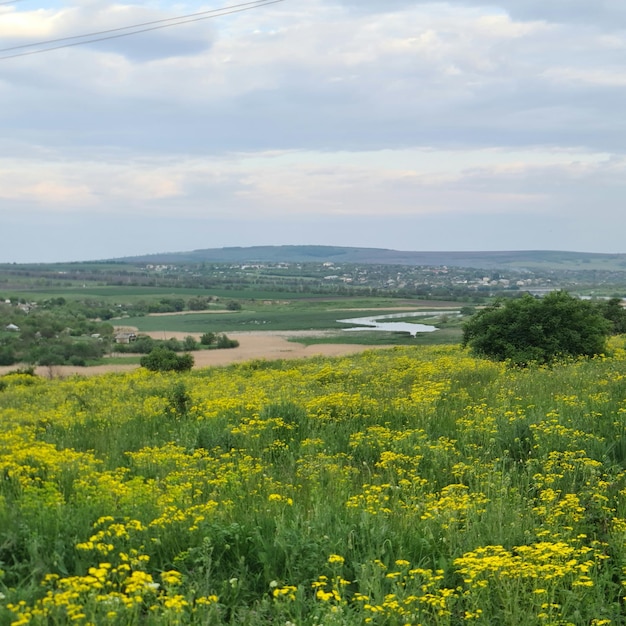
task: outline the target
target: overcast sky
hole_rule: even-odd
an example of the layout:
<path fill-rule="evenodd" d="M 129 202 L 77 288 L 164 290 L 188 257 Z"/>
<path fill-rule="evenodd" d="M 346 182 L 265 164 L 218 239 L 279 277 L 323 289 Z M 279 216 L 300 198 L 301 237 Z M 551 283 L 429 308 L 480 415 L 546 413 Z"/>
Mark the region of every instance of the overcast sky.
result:
<path fill-rule="evenodd" d="M 314 244 L 378 247 L 405 250 L 504 250 L 543 249 L 626 253 L 626 2 L 622 0 L 434 0 L 285 0 L 268 6 L 133 36 L 0 60 L 0 262 L 82 260 L 226 246 Z M 0 6 L 0 49 L 232 6 L 236 1 L 25 0 Z M 3 58 L 37 47 L 0 52 Z"/>

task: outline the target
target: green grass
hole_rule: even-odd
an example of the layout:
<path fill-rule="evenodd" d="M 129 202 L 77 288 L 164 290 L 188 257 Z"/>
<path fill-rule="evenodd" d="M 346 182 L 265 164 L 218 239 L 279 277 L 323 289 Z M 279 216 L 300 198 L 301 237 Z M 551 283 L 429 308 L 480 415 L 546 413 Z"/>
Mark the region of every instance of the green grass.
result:
<path fill-rule="evenodd" d="M 382 306 L 402 306 L 407 301 L 390 297 L 372 298 L 364 298 L 360 295 L 352 296 L 336 296 L 296 291 L 288 291 L 268 289 L 246 288 L 239 289 L 219 287 L 203 288 L 177 288 L 170 286 L 111 286 L 98 284 L 97 281 L 81 283 L 55 287 L 51 286 L 43 287 L 36 279 L 20 278 L 21 285 L 17 287 L 0 287 L 0 292 L 3 298 L 18 297 L 36 301 L 63 296 L 69 300 L 93 299 L 117 303 L 132 303 L 141 300 L 153 300 L 165 297 L 177 297 L 210 296 L 217 297 L 225 301 L 231 300 L 260 301 L 284 302 L 288 301 L 305 302 L 323 302 L 330 306 L 370 306 L 374 308 Z M 419 300 L 413 300 L 410 304 L 419 303 Z M 434 306 L 440 306 L 435 301 Z"/>
<path fill-rule="evenodd" d="M 346 324 L 341 324 L 336 320 L 352 317 L 365 317 L 369 315 L 381 315 L 395 311 L 381 309 L 365 311 L 311 310 L 308 306 L 301 309 L 294 307 L 277 308 L 259 306 L 257 310 L 245 310 L 235 313 L 212 314 L 200 313 L 194 314 L 151 316 L 124 318 L 118 321 L 120 325 L 133 326 L 144 332 L 149 331 L 206 332 L 232 332 L 274 330 L 322 330 L 347 328 Z"/>
<path fill-rule="evenodd" d="M 321 315 L 309 313 L 281 312 L 265 312 L 243 311 L 239 313 L 219 314 L 192 314 L 176 316 L 150 316 L 134 318 L 125 318 L 119 322 L 124 325 L 136 326 L 140 331 L 158 331 L 162 330 L 182 332 L 225 332 L 269 330 L 294 330 L 338 328 L 342 325 L 335 323 L 336 314 Z"/>
<path fill-rule="evenodd" d="M 130 365 L 139 364 L 141 357 L 136 355 L 123 356 L 113 356 L 105 358 L 96 359 L 92 359 L 87 361 L 87 366 L 108 365 Z"/>
<path fill-rule="evenodd" d="M 613 340 L 614 356 L 558 363 L 551 367 L 513 368 L 473 357 L 454 345 L 369 351 L 349 358 L 263 361 L 170 375 L 145 372 L 47 381 L 31 376 L 4 376 L 0 390 L 0 559 L 2 563 L 0 624 L 193 626 L 286 626 L 400 626 L 404 624 L 500 626 L 615 626 L 625 624 L 626 502 L 626 356 L 622 338 Z"/>
<path fill-rule="evenodd" d="M 375 346 L 395 345 L 408 346 L 447 345 L 460 343 L 462 338 L 462 331 L 457 328 L 444 328 L 435 332 L 427 333 L 419 333 L 416 337 L 412 337 L 407 333 L 380 331 L 371 331 L 347 332 L 329 336 L 307 337 L 293 337 L 288 340 L 305 345 L 332 344 L 368 345 Z"/>

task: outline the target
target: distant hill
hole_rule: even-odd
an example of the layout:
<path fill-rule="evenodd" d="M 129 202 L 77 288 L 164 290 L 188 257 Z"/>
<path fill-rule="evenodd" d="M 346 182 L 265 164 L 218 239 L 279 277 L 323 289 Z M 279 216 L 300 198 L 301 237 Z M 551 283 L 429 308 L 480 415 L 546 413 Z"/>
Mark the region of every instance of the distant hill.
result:
<path fill-rule="evenodd" d="M 561 251 L 543 251 L 437 252 L 400 251 L 387 249 L 307 245 L 286 245 L 280 246 L 231 247 L 197 250 L 186 252 L 163 253 L 117 259 L 118 262 L 131 263 L 175 264 L 194 263 L 293 263 L 322 262 L 362 264 L 388 264 L 397 265 L 465 267 L 491 269 L 504 268 L 522 270 L 535 270 L 540 269 L 626 271 L 626 254 L 585 253 Z"/>

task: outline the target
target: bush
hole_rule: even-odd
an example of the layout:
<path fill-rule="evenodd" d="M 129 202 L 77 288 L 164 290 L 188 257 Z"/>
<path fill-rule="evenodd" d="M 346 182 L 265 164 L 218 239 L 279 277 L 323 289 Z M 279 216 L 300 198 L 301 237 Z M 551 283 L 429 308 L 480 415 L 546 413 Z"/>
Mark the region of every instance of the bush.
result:
<path fill-rule="evenodd" d="M 200 338 L 200 343 L 205 346 L 209 346 L 213 344 L 216 340 L 216 336 L 215 333 L 211 332 L 205 332 Z"/>
<path fill-rule="evenodd" d="M 193 351 L 198 349 L 198 344 L 196 340 L 193 336 L 188 335 L 184 339 L 182 343 L 183 349 L 186 351 Z"/>
<path fill-rule="evenodd" d="M 574 298 L 564 291 L 555 291 L 541 299 L 537 299 L 527 294 L 521 298 L 497 302 L 480 311 L 465 323 L 463 334 L 463 346 L 469 346 L 474 354 L 503 361 L 507 360 L 517 365 L 527 365 L 532 362 L 549 363 L 560 357 L 594 356 L 604 351 L 607 337 L 611 329 L 611 323 L 603 317 L 598 308 L 591 303 Z"/>
<path fill-rule="evenodd" d="M 0 348 L 0 366 L 13 365 L 17 360 L 14 352 L 12 348 L 8 347 L 3 347 L 5 348 Z"/>
<path fill-rule="evenodd" d="M 157 347 L 147 355 L 141 358 L 140 365 L 152 371 L 171 371 L 182 372 L 190 370 L 194 364 L 193 356 L 189 354 L 178 355 L 170 349 L 161 347 Z"/>
<path fill-rule="evenodd" d="M 157 343 L 154 339 L 146 335 L 139 335 L 135 341 L 127 344 L 116 344 L 114 348 L 116 352 L 123 353 L 131 353 L 148 354 L 156 347 Z"/>
<path fill-rule="evenodd" d="M 216 346 L 219 349 L 225 349 L 234 348 L 239 346 L 239 342 L 236 340 L 228 338 L 226 334 L 222 334 L 217 337 L 217 341 Z"/>

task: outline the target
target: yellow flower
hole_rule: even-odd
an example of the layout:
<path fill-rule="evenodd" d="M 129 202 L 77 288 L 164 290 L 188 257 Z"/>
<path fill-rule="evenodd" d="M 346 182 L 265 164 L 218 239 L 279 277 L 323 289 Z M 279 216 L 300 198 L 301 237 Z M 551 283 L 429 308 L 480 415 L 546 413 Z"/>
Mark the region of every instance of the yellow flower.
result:
<path fill-rule="evenodd" d="M 172 586 L 179 586 L 182 582 L 182 575 L 179 571 L 171 570 L 167 571 L 161 573 L 161 579 L 163 583 Z"/>

